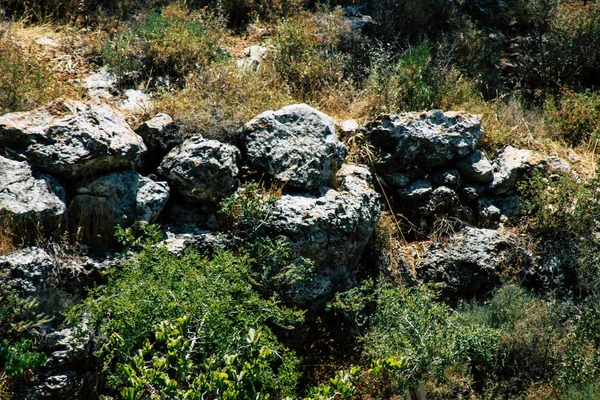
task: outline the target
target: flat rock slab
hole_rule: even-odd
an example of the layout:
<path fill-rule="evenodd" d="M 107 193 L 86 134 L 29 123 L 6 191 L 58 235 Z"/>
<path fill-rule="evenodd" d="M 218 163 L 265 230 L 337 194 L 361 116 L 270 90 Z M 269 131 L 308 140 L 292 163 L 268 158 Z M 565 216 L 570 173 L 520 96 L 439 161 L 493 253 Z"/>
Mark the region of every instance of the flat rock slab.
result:
<path fill-rule="evenodd" d="M 132 130 L 121 113 L 102 103 L 86 103 L 75 101 L 59 101 L 30 112 L 11 113 L 0 116 L 0 147 L 6 147 L 5 151 L 13 157 L 20 157 L 36 168 L 62 178 L 74 180 L 112 170 L 132 169 L 138 167 L 146 148 L 141 137 Z"/>
<path fill-rule="evenodd" d="M 28 163 L 11 160 L 0 156 L 0 213 L 4 214 L 18 224 L 20 222 L 52 219 L 61 220 L 66 211 L 65 192 L 52 176 L 42 174 L 35 176 Z"/>
<path fill-rule="evenodd" d="M 364 129 L 366 134 L 379 153 L 376 167 L 380 173 L 389 173 L 406 170 L 412 167 L 416 167 L 429 170 L 443 166 L 456 159 L 464 157 L 473 151 L 482 132 L 481 125 L 481 116 L 455 112 L 443 112 L 438 110 L 421 113 L 405 113 L 397 115 L 381 115 L 376 121 L 366 125 Z"/>
<path fill-rule="evenodd" d="M 252 166 L 261 170 L 292 187 L 306 191 L 318 191 L 321 186 L 330 185 L 347 154 L 347 149 L 337 138 L 333 120 L 328 116 L 316 110 L 305 104 L 289 105 L 277 111 L 267 111 L 245 124 L 239 132 L 243 156 Z"/>

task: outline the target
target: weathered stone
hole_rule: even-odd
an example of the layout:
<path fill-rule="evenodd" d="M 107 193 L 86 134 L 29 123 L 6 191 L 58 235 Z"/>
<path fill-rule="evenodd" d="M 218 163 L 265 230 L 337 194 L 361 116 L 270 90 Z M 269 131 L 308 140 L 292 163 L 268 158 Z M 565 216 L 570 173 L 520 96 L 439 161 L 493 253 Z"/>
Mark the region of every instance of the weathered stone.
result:
<path fill-rule="evenodd" d="M 317 273 L 312 279 L 303 281 L 309 289 L 297 295 L 306 301 L 323 296 L 325 288 L 343 286 L 354 272 L 362 251 L 373 231 L 381 213 L 379 195 L 371 188 L 371 176 L 368 170 L 362 167 L 348 165 L 342 168 L 339 173 L 341 191 L 325 188 L 323 193 L 317 196 L 303 195 L 284 195 L 276 201 L 264 225 L 265 231 L 271 236 L 283 236 L 289 239 L 294 256 L 310 259 L 314 264 Z"/>
<path fill-rule="evenodd" d="M 434 242 L 426 251 L 422 259 L 417 263 L 416 268 L 418 278 L 426 282 L 434 282 L 441 288 L 446 296 L 468 296 L 487 292 L 500 282 L 498 275 L 504 267 L 512 266 L 516 245 L 515 238 L 510 234 L 502 230 L 479 229 L 470 227 L 466 227 L 449 239 L 447 243 Z"/>
<path fill-rule="evenodd" d="M 102 221 L 111 227 L 117 224 L 127 227 L 138 221 L 152 223 L 159 215 L 169 198 L 169 188 L 166 182 L 155 182 L 132 171 L 113 173 L 99 178 L 89 183 L 79 186 L 70 207 L 70 217 L 76 221 L 94 221 L 93 215 L 101 215 L 108 220 Z"/>
<path fill-rule="evenodd" d="M 239 150 L 234 146 L 213 140 L 207 140 L 198 135 L 187 140 L 178 147 L 170 151 L 159 166 L 158 173 L 167 178 L 186 201 L 197 203 L 210 203 L 217 202 L 232 193 L 237 185 L 238 166 L 240 159 Z"/>
<path fill-rule="evenodd" d="M 451 169 L 453 170 L 449 170 L 440 172 L 432 174 L 430 178 L 433 186 L 445 186 L 454 190 L 458 190 L 462 183 L 461 175 L 457 170 Z"/>
<path fill-rule="evenodd" d="M 35 176 L 31 168 L 27 163 L 15 161 L 0 156 L 0 212 L 17 224 L 38 221 L 42 222 L 51 220 L 60 221 L 66 212 L 65 193 L 62 187 L 50 175 L 43 175 Z"/>
<path fill-rule="evenodd" d="M 285 107 L 277 111 L 268 111 L 261 114 L 243 126 L 239 133 L 242 144 L 242 151 L 246 160 L 253 166 L 264 171 L 292 187 L 308 191 L 316 191 L 322 186 L 329 185 L 345 158 L 347 153 L 346 147 L 339 141 L 335 133 L 334 122 L 330 117 L 304 104 L 298 104 Z"/>
<path fill-rule="evenodd" d="M 443 166 L 455 159 L 463 157 L 470 153 L 474 150 L 481 132 L 481 116 L 437 110 L 423 113 L 406 113 L 398 115 L 381 115 L 377 121 L 369 124 L 364 128 L 366 134 L 379 152 L 376 168 L 382 173 L 406 170 L 410 167 L 416 166 L 425 170 L 429 170 Z"/>
<path fill-rule="evenodd" d="M 19 250 L 0 257 L 0 282 L 6 283 L 15 289 L 26 295 L 34 294 L 49 284 L 49 278 L 55 269 L 57 264 L 51 256 L 44 250 L 37 247 L 32 247 Z"/>
<path fill-rule="evenodd" d="M 441 212 L 456 215 L 459 213 L 460 203 L 457 195 L 455 191 L 445 186 L 439 186 L 431 192 L 431 195 L 428 202 L 422 208 L 422 214 L 428 215 Z"/>
<path fill-rule="evenodd" d="M 430 181 L 423 179 L 424 180 L 419 180 L 412 183 L 406 187 L 397 191 L 400 198 L 407 201 L 418 201 L 427 200 L 431 196 L 433 189 Z"/>
<path fill-rule="evenodd" d="M 458 161 L 456 166 L 464 180 L 467 182 L 476 183 L 489 183 L 493 178 L 493 167 L 483 152 L 476 150 Z"/>
<path fill-rule="evenodd" d="M 482 185 L 475 184 L 471 184 L 469 185 L 465 185 L 461 191 L 461 195 L 463 199 L 469 202 L 476 200 L 478 198 L 483 195 L 483 194 L 486 190 L 486 186 Z"/>
<path fill-rule="evenodd" d="M 482 197 L 477 200 L 477 211 L 481 219 L 491 222 L 505 221 L 511 218 L 521 215 L 523 207 L 523 201 L 518 195 L 509 195 L 511 196 L 499 197 Z"/>
<path fill-rule="evenodd" d="M 493 179 L 490 185 L 490 192 L 495 195 L 506 195 L 516 192 L 518 181 L 523 178 L 526 173 L 542 163 L 544 161 L 543 157 L 539 154 L 529 150 L 517 149 L 511 146 L 508 146 L 494 159 L 495 167 L 493 174 Z"/>
<path fill-rule="evenodd" d="M 351 134 L 357 131 L 360 127 L 357 121 L 353 119 L 347 119 L 349 120 L 344 120 L 340 126 L 340 130 L 346 134 Z"/>
<path fill-rule="evenodd" d="M 393 173 L 384 175 L 384 179 L 387 184 L 394 187 L 402 188 L 406 187 L 409 183 L 410 179 L 409 175 L 404 173 L 395 172 Z"/>
<path fill-rule="evenodd" d="M 247 69 L 254 71 L 257 71 L 261 64 L 267 57 L 269 49 L 266 47 L 258 45 L 255 45 L 244 48 L 244 58 L 236 60 L 236 64 L 238 68 L 246 70 Z"/>
<path fill-rule="evenodd" d="M 7 154 L 23 157 L 34 167 L 60 177 L 72 180 L 89 176 L 112 170 L 132 169 L 139 166 L 142 156 L 146 149 L 142 139 L 132 131 L 122 114 L 101 103 L 88 104 L 81 102 L 60 101 L 33 111 L 10 113 L 0 117 L 0 147 L 5 147 Z"/>
<path fill-rule="evenodd" d="M 164 113 L 160 113 L 150 120 L 143 122 L 139 127 L 135 129 L 135 132 L 143 138 L 149 150 L 158 149 L 166 154 L 170 150 L 182 144 L 184 140 L 183 134 L 180 128 L 175 124 L 170 116 Z"/>

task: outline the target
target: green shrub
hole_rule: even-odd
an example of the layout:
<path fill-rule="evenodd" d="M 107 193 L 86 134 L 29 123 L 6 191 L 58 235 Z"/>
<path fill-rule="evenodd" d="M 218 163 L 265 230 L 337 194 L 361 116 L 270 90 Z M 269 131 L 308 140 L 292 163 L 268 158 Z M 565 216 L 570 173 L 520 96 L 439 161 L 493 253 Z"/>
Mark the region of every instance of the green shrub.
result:
<path fill-rule="evenodd" d="M 31 340 L 22 339 L 12 345 L 6 338 L 0 344 L 0 370 L 6 372 L 9 378 L 22 375 L 25 370 L 32 369 L 41 366 L 46 362 L 47 356 L 43 353 L 33 351 L 34 345 Z"/>
<path fill-rule="evenodd" d="M 272 59 L 272 65 L 281 78 L 291 89 L 294 96 L 301 101 L 317 101 L 323 91 L 338 89 L 343 85 L 344 71 L 347 58 L 339 49 L 340 42 L 343 36 L 349 32 L 349 24 L 342 19 L 342 15 L 339 10 L 331 13 L 320 13 L 314 16 L 303 14 L 285 21 L 278 26 L 277 37 L 274 45 L 275 49 Z"/>
<path fill-rule="evenodd" d="M 432 289 L 425 286 L 411 288 L 393 287 L 383 284 L 378 291 L 378 301 L 372 330 L 365 336 L 365 347 L 368 354 L 376 361 L 377 369 L 390 372 L 400 388 L 415 388 L 426 381 L 443 382 L 446 378 L 447 369 L 453 369 L 459 373 L 472 374 L 478 369 L 493 363 L 499 343 L 499 334 L 497 330 L 483 326 L 472 325 L 455 318 L 452 311 L 447 305 L 436 301 L 436 294 Z"/>
<path fill-rule="evenodd" d="M 251 328 L 246 339 L 247 343 L 239 346 L 234 353 L 219 357 L 213 356 L 201 362 L 197 362 L 193 356 L 195 344 L 203 340 L 202 332 L 190 329 L 191 317 L 181 317 L 172 322 L 164 321 L 157 325 L 154 344 L 148 340 L 125 364 L 119 364 L 117 368 L 123 371 L 127 378 L 128 385 L 119 391 L 123 399 L 132 400 L 143 398 L 169 398 L 202 399 L 206 397 L 224 399 L 268 399 L 270 393 L 278 390 L 292 392 L 295 385 L 295 370 L 285 370 L 295 365 L 285 362 L 281 368 L 275 368 L 283 356 L 267 346 L 260 346 L 261 335 Z"/>
<path fill-rule="evenodd" d="M 470 81 L 455 69 L 447 66 L 438 58 L 443 56 L 438 51 L 434 57 L 431 43 L 426 41 L 418 46 L 412 47 L 399 57 L 395 54 L 382 49 L 374 55 L 370 74 L 365 83 L 365 89 L 369 104 L 369 114 L 373 115 L 383 112 L 402 112 L 427 110 L 435 108 L 443 108 L 447 109 L 458 107 L 479 97 Z"/>
<path fill-rule="evenodd" d="M 596 228 L 596 221 L 600 215 L 600 205 L 596 200 L 596 182 L 579 180 L 567 174 L 559 174 L 549 178 L 538 172 L 520 186 L 519 190 L 525 200 L 525 211 L 529 218 L 529 228 L 539 234 L 549 234 L 565 239 L 569 237 L 589 237 Z"/>
<path fill-rule="evenodd" d="M 571 90 L 565 89 L 557 99 L 551 98 L 545 102 L 545 116 L 546 128 L 549 132 L 550 136 L 564 141 L 570 145 L 576 146 L 600 139 L 600 94 L 596 92 L 587 91 L 583 93 L 577 93 Z"/>
<path fill-rule="evenodd" d="M 85 317 L 94 335 L 95 350 L 109 379 L 109 389 L 120 390 L 127 387 L 128 377 L 124 370 L 115 367 L 119 364 L 129 363 L 135 355 L 153 335 L 159 323 L 166 320 L 174 321 L 182 315 L 190 315 L 189 330 L 200 338 L 190 354 L 194 363 L 201 365 L 212 357 L 220 359 L 226 355 L 238 353 L 245 342 L 245 334 L 252 328 L 262 331 L 264 345 L 276 351 L 284 351 L 271 332 L 268 326 L 289 326 L 300 322 L 300 313 L 279 306 L 275 301 L 262 299 L 253 288 L 250 260 L 246 255 L 235 256 L 227 252 L 217 252 L 211 259 L 190 250 L 181 256 L 175 256 L 160 246 L 146 249 L 109 276 L 108 284 L 93 290 L 89 298 L 70 312 L 69 319 L 76 324 Z M 294 363 L 294 358 L 282 357 L 281 363 Z"/>
<path fill-rule="evenodd" d="M 206 10 L 190 12 L 182 3 L 175 3 L 167 7 L 163 8 L 160 14 L 154 12 L 147 15 L 140 26 L 117 34 L 111 42 L 105 46 L 102 52 L 104 62 L 115 72 L 118 78 L 122 80 L 127 78 L 140 79 L 146 79 L 156 76 L 164 76 L 172 78 L 177 83 L 182 84 L 185 77 L 190 73 L 201 69 L 213 62 L 228 57 L 222 46 L 224 31 L 218 20 Z"/>

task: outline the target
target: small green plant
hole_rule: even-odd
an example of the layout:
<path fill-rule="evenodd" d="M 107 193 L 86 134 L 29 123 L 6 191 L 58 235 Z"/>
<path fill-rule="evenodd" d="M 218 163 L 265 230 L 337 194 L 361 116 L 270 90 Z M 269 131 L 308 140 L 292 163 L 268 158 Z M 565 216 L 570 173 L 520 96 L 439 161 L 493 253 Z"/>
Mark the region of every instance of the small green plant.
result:
<path fill-rule="evenodd" d="M 258 232 L 263 224 L 265 219 L 269 216 L 277 196 L 275 192 L 270 192 L 264 189 L 258 183 L 250 183 L 237 191 L 237 192 L 225 199 L 220 204 L 220 213 L 226 217 L 232 229 L 239 231 L 246 230 L 253 232 Z"/>
<path fill-rule="evenodd" d="M 274 69 L 291 89 L 295 97 L 303 101 L 315 100 L 319 99 L 319 92 L 332 88 L 341 88 L 344 75 L 344 67 L 347 61 L 346 57 L 339 49 L 340 40 L 349 30 L 349 24 L 342 19 L 339 11 L 331 13 L 324 13 L 316 17 L 304 14 L 283 22 L 278 28 L 278 34 L 273 56 L 272 64 Z"/>
<path fill-rule="evenodd" d="M 233 400 L 242 398 L 263 399 L 269 398 L 269 393 L 280 385 L 279 380 L 286 375 L 287 363 L 276 371 L 274 367 L 282 357 L 267 346 L 261 346 L 261 334 L 253 329 L 249 330 L 245 344 L 238 347 L 233 354 L 227 354 L 222 357 L 213 356 L 204 360 L 195 358 L 194 346 L 203 340 L 201 331 L 190 329 L 193 325 L 190 316 L 178 318 L 174 322 L 163 321 L 156 328 L 154 344 L 148 340 L 125 364 L 119 364 L 118 368 L 124 371 L 129 385 L 120 390 L 121 398 L 129 400 L 149 397 L 199 399 L 207 397 Z"/>
<path fill-rule="evenodd" d="M 328 382 L 311 389 L 308 395 L 304 400 L 317 400 L 340 399 L 352 399 L 357 393 L 357 386 L 363 370 L 357 366 L 353 366 L 348 370 L 337 371 L 334 377 L 330 378 Z"/>
<path fill-rule="evenodd" d="M 159 225 L 153 224 L 140 224 L 133 227 L 124 228 L 118 225 L 115 228 L 115 238 L 123 246 L 136 250 L 140 250 L 149 247 L 158 243 L 164 236 Z"/>
<path fill-rule="evenodd" d="M 23 339 L 13 344 L 12 344 L 5 338 L 0 344 L 0 370 L 6 372 L 9 378 L 22 375 L 25 370 L 36 368 L 44 364 L 48 357 L 43 353 L 34 351 L 34 345 L 31 340 Z"/>

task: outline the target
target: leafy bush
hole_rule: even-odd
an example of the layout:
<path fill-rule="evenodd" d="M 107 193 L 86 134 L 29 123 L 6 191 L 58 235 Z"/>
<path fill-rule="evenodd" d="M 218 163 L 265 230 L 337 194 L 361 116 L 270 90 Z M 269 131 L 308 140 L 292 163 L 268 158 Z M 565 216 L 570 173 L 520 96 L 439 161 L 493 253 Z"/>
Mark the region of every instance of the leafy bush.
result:
<path fill-rule="evenodd" d="M 18 342 L 12 344 L 5 338 L 0 344 L 0 370 L 6 372 L 9 378 L 22 375 L 25 370 L 35 368 L 41 366 L 46 362 L 47 358 L 45 354 L 34 351 L 33 350 L 34 343 L 30 340 L 22 339 Z"/>
<path fill-rule="evenodd" d="M 447 108 L 460 107 L 465 103 L 478 97 L 472 84 L 456 70 L 451 67 L 445 66 L 437 56 L 442 57 L 441 53 L 434 57 L 431 42 L 426 41 L 418 46 L 412 47 L 399 57 L 395 54 L 381 49 L 373 58 L 371 72 L 365 83 L 366 95 L 369 99 L 369 114 L 375 114 L 385 112 L 399 112 L 421 110 L 428 110 L 434 108 Z"/>
<path fill-rule="evenodd" d="M 319 92 L 334 88 L 339 89 L 343 83 L 346 58 L 340 51 L 339 47 L 342 37 L 349 32 L 349 25 L 343 18 L 339 10 L 331 13 L 321 13 L 314 16 L 303 14 L 283 22 L 278 27 L 277 38 L 272 63 L 275 70 L 291 89 L 295 97 L 303 101 L 319 99 Z"/>
<path fill-rule="evenodd" d="M 587 144 L 591 141 L 600 139 L 600 93 L 588 91 L 584 93 L 577 93 L 571 90 L 564 89 L 558 99 L 551 98 L 545 102 L 545 112 L 546 128 L 552 137 L 563 140 L 570 145 L 575 146 L 583 144 Z"/>
<path fill-rule="evenodd" d="M 173 79 L 181 84 L 185 76 L 227 56 L 222 47 L 223 29 L 216 18 L 206 10 L 190 12 L 182 3 L 175 3 L 162 9 L 161 13 L 151 13 L 146 16 L 143 23 L 139 27 L 119 33 L 102 51 L 104 61 L 116 74 L 118 78 L 122 80 L 127 78 L 144 79 L 155 76 L 165 76 Z"/>
<path fill-rule="evenodd" d="M 436 295 L 432 289 L 425 286 L 411 288 L 393 287 L 384 284 L 379 288 L 377 309 L 372 330 L 365 337 L 365 349 L 373 359 L 378 360 L 377 368 L 391 374 L 400 388 L 415 388 L 426 381 L 443 382 L 446 378 L 446 372 L 448 368 L 468 374 L 476 372 L 477 368 L 484 368 L 493 362 L 499 342 L 499 333 L 496 329 L 464 323 L 458 324 L 450 308 L 445 304 L 435 301 Z"/>
<path fill-rule="evenodd" d="M 75 323 L 85 317 L 95 337 L 95 349 L 109 378 L 109 389 L 120 390 L 129 386 L 126 371 L 115 366 L 129 363 L 154 333 L 157 325 L 163 321 L 174 321 L 182 315 L 189 315 L 188 330 L 199 338 L 189 355 L 195 364 L 201 365 L 211 358 L 221 359 L 227 354 L 236 354 L 244 348 L 245 334 L 252 328 L 262 331 L 264 345 L 281 354 L 280 362 L 284 365 L 283 369 L 288 370 L 287 363 L 293 366 L 295 362 L 293 357 L 288 357 L 269 329 L 270 324 L 288 326 L 299 322 L 301 314 L 279 306 L 275 301 L 263 299 L 253 290 L 249 259 L 246 255 L 235 256 L 227 252 L 216 252 L 212 258 L 205 257 L 191 250 L 180 256 L 175 256 L 160 246 L 146 249 L 130 261 L 126 262 L 121 271 L 114 271 L 109 277 L 108 284 L 94 290 L 89 298 L 70 313 L 70 320 Z M 186 341 L 192 337 L 184 335 Z"/>
<path fill-rule="evenodd" d="M 118 368 L 124 371 L 129 385 L 119 390 L 122 398 L 128 400 L 157 397 L 169 398 L 202 399 L 206 397 L 235 400 L 244 398 L 261 399 L 269 399 L 269 393 L 278 389 L 290 391 L 295 387 L 294 371 L 284 369 L 294 365 L 286 363 L 277 371 L 275 367 L 282 356 L 266 346 L 260 346 L 261 335 L 253 329 L 249 331 L 246 345 L 240 345 L 235 354 L 225 355 L 221 358 L 213 356 L 198 364 L 192 357 L 196 343 L 202 340 L 202 332 L 190 330 L 191 318 L 182 316 L 173 322 L 163 321 L 157 327 L 154 344 L 148 340 L 125 364 L 119 364 Z"/>

